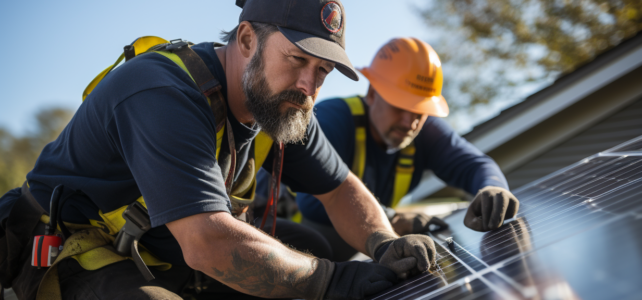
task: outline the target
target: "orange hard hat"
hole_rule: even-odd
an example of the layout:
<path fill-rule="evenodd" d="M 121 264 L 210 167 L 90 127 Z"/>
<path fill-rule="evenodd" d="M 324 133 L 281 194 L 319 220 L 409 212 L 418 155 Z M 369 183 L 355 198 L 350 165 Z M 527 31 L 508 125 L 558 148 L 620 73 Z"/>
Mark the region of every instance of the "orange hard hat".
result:
<path fill-rule="evenodd" d="M 419 114 L 428 114 L 433 116 L 444 117 L 449 114 L 449 108 L 444 98 L 441 94 L 443 82 L 441 63 L 437 54 L 430 45 L 416 38 L 397 38 L 390 41 L 379 50 L 369 67 L 358 69 L 370 82 L 379 95 L 388 103 L 398 108 Z"/>

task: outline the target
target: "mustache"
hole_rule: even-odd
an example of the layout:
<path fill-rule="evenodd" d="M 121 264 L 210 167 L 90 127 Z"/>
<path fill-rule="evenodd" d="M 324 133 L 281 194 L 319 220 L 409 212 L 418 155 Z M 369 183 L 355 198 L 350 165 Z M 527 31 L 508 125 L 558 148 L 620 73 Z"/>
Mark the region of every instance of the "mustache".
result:
<path fill-rule="evenodd" d="M 296 90 L 287 90 L 278 94 L 276 97 L 280 102 L 287 101 L 296 105 L 301 106 L 303 110 L 308 110 L 312 109 L 313 105 L 313 101 L 311 96 L 306 96 L 303 92 Z"/>
<path fill-rule="evenodd" d="M 399 130 L 405 133 L 411 134 L 415 131 L 411 129 L 413 128 L 404 127 L 400 126 L 394 126 L 390 128 L 390 132 L 394 131 L 395 130 Z"/>

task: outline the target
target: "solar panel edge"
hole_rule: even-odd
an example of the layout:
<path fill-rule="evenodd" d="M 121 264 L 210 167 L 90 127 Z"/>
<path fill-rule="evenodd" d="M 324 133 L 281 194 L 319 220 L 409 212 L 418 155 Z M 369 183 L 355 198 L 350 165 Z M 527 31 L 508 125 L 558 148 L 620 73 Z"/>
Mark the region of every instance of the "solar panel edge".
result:
<path fill-rule="evenodd" d="M 550 264 L 537 256 L 554 254 L 559 244 L 566 244 L 569 239 L 585 239 L 625 224 L 635 224 L 633 228 L 642 229 L 642 135 L 610 149 L 594 154 L 566 167 L 556 171 L 513 191 L 523 204 L 516 218 L 507 220 L 501 229 L 485 233 L 475 233 L 483 240 L 468 239 L 476 235 L 462 234 L 471 231 L 456 223 L 451 228 L 456 236 L 457 253 L 450 253 L 444 237 L 431 234 L 438 249 L 451 257 L 438 257 L 445 284 L 439 285 L 434 276 L 424 275 L 414 282 L 390 290 L 372 299 L 396 299 L 400 300 L 419 299 L 534 299 L 533 294 L 547 299 L 547 293 L 559 293 L 557 299 L 577 299 L 581 298 L 596 299 L 590 292 L 590 288 L 601 288 L 602 296 L 606 290 L 625 299 L 632 291 L 642 294 L 642 286 L 634 285 L 617 291 L 614 284 L 586 288 L 571 282 L 564 268 L 553 271 Z M 620 263 L 620 268 L 632 266 L 642 270 L 642 238 L 638 238 L 640 248 L 636 255 L 638 263 Z M 606 261 L 599 265 L 609 270 L 618 270 Z M 464 214 L 460 213 L 453 216 L 458 223 Z M 522 226 L 512 227 L 520 222 L 525 222 Z M 534 263 L 538 265 L 529 268 L 523 269 Z M 522 281 L 531 280 L 531 285 Z M 546 264 L 539 266 L 538 260 Z M 442 268 L 440 264 L 449 264 Z M 551 278 L 548 274 L 557 274 Z M 616 259 L 619 253 L 614 252 Z"/>

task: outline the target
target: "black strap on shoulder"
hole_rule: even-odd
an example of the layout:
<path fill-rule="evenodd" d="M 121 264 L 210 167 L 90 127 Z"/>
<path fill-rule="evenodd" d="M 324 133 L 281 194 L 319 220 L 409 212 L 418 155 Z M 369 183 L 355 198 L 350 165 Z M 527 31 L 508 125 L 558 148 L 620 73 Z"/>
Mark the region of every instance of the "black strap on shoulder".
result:
<path fill-rule="evenodd" d="M 173 42 L 167 46 L 165 50 L 170 51 L 177 55 L 181 60 L 203 94 L 211 100 L 211 108 L 214 114 L 216 122 L 216 131 L 220 130 L 226 121 L 227 109 L 221 91 L 222 87 L 220 83 L 211 72 L 199 55 L 192 50 L 187 42 L 181 40 L 178 42 L 171 41 Z"/>
<path fill-rule="evenodd" d="M 220 83 L 197 53 L 190 47 L 190 43 L 180 40 L 172 40 L 168 46 L 164 49 L 177 55 L 181 60 L 196 83 L 200 90 L 210 101 L 210 106 L 215 118 L 217 133 L 226 123 L 226 134 L 228 142 L 230 158 L 229 165 L 225 164 L 222 168 L 227 194 L 231 193 L 236 164 L 236 156 L 234 136 L 231 125 L 227 117 L 227 107 L 221 91 L 222 87 Z M 229 161 L 222 158 L 221 161 Z"/>
<path fill-rule="evenodd" d="M 173 40 L 164 49 L 170 51 L 177 55 L 181 60 L 203 94 L 211 100 L 210 105 L 216 121 L 216 130 L 217 132 L 227 123 L 226 133 L 231 157 L 229 170 L 226 172 L 225 168 L 222 168 L 227 194 L 231 194 L 234 178 L 236 162 L 235 142 L 231 125 L 227 117 L 227 107 L 221 91 L 222 87 L 220 83 L 210 71 L 206 64 L 203 61 L 190 47 L 190 43 L 180 40 Z M 278 143 L 277 150 L 277 155 L 275 155 L 274 166 L 275 170 L 272 175 L 272 186 L 276 186 L 272 193 L 274 197 L 278 198 L 279 189 L 278 188 L 280 182 L 284 152 L 284 147 L 283 143 Z M 276 199 L 274 199 L 274 223 L 272 229 L 273 237 L 276 224 Z M 362 124 L 367 124 L 365 117 Z M 220 44 L 215 44 L 214 47 L 220 46 Z M 240 0 L 238 3 L 245 2 Z M 264 217 L 263 222 L 266 222 Z"/>
<path fill-rule="evenodd" d="M 222 87 L 219 81 L 215 78 L 201 58 L 186 44 L 184 46 L 176 48 L 171 48 L 174 44 L 167 47 L 169 48 L 167 49 L 179 56 L 196 82 L 202 93 L 209 97 L 216 92 L 220 91 Z"/>

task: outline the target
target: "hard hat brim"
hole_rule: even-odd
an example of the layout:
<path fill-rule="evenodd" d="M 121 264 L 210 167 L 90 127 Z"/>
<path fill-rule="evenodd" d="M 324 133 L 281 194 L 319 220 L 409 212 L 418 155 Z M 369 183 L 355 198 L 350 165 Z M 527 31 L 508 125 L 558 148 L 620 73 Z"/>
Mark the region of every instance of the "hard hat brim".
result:
<path fill-rule="evenodd" d="M 426 97 L 414 94 L 398 88 L 394 87 L 392 83 L 388 82 L 376 74 L 372 72 L 371 73 L 367 67 L 356 69 L 360 72 L 368 79 L 370 83 L 377 92 L 388 104 L 404 110 L 419 114 L 427 114 L 431 116 L 441 117 L 445 117 L 449 115 L 449 109 L 446 100 L 442 95 Z"/>

